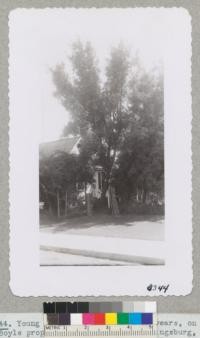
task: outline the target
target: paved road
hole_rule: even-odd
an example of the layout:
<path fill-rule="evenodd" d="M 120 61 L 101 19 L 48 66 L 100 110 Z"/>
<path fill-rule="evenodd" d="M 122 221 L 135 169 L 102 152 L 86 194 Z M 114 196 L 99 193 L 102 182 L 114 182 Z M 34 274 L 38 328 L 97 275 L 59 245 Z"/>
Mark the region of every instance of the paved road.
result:
<path fill-rule="evenodd" d="M 40 265 L 43 266 L 49 265 L 53 266 L 66 265 L 64 266 L 71 265 L 138 265 L 140 264 L 136 264 L 119 261 L 114 261 L 107 259 L 101 259 L 90 257 L 86 257 L 78 255 L 73 255 L 62 253 L 61 253 L 50 251 L 41 250 L 40 253 Z"/>

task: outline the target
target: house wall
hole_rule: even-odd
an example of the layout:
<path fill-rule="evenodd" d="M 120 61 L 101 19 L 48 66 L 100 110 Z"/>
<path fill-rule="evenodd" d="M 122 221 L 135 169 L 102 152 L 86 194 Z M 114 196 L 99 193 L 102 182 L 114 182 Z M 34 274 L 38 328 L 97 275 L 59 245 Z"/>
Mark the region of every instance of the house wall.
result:
<path fill-rule="evenodd" d="M 78 146 L 80 142 L 80 138 L 73 147 L 71 151 L 70 150 L 70 154 L 73 154 L 78 155 L 80 151 L 79 152 L 79 147 Z"/>

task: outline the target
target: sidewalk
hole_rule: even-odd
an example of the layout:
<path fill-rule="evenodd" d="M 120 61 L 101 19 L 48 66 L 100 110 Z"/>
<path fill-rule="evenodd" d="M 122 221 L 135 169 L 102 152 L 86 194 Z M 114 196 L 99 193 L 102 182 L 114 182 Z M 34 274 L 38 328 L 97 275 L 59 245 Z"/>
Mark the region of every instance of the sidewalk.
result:
<path fill-rule="evenodd" d="M 164 241 L 143 240 L 112 237 L 90 236 L 77 234 L 77 235 L 67 233 L 65 231 L 54 233 L 50 227 L 49 229 L 41 230 L 40 235 L 40 246 L 41 250 L 63 253 L 67 254 L 106 259 L 113 261 L 121 261 L 129 263 L 137 263 L 147 265 L 163 265 L 165 256 L 164 249 Z"/>

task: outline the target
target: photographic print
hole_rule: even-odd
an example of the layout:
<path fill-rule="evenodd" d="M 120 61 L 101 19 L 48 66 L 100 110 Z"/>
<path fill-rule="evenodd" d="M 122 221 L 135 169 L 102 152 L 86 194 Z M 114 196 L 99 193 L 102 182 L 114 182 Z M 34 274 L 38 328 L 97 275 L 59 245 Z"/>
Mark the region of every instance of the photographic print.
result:
<path fill-rule="evenodd" d="M 184 9 L 129 8 L 125 9 L 56 9 L 18 9 L 10 13 L 10 143 L 11 165 L 10 183 L 11 217 L 11 274 L 14 278 L 14 289 L 19 291 L 19 259 L 27 252 L 24 262 L 30 258 L 29 269 L 35 271 L 34 282 L 23 292 L 34 295 L 47 295 L 105 294 L 158 294 L 161 287 L 172 295 L 191 288 L 190 281 L 180 291 L 178 276 L 174 278 L 174 257 L 180 263 L 183 250 L 185 259 L 182 270 L 188 271 L 188 280 L 191 280 L 191 237 L 190 120 L 191 109 L 190 96 L 190 16 Z M 95 276 L 96 285 L 87 289 L 86 279 Z M 58 290 L 55 282 L 62 275 L 62 287 Z M 116 279 L 120 282 L 111 292 L 112 281 Z M 135 284 L 131 287 L 129 282 L 134 276 Z M 26 242 L 19 248 L 22 236 Z M 49 284 L 44 292 L 45 283 Z M 69 285 L 64 287 L 66 279 Z M 184 251 L 184 243 L 188 249 Z M 78 286 L 82 278 L 83 284 Z"/>
<path fill-rule="evenodd" d="M 69 33 L 69 37 L 58 40 L 56 48 L 59 52 L 55 54 L 56 59 L 60 59 L 60 63 L 52 62 L 46 79 L 48 87 L 53 86 L 52 93 L 48 92 L 45 97 L 45 106 L 41 107 L 42 139 L 39 149 L 40 221 L 41 247 L 41 265 L 57 265 L 90 265 L 164 264 L 164 258 L 161 251 L 155 254 L 144 247 L 143 254 L 139 253 L 140 240 L 152 242 L 160 248 L 164 237 L 164 99 L 163 76 L 163 56 L 159 49 L 161 36 L 151 34 L 155 48 L 148 51 L 147 39 L 135 39 L 134 35 L 127 37 L 127 30 L 109 31 L 110 18 L 106 16 L 104 26 L 100 28 L 101 39 L 95 36 L 88 28 L 79 32 L 77 39 L 77 28 Z M 132 17 L 127 17 L 127 23 L 135 31 Z M 127 248 L 127 239 L 133 239 L 132 248 Z M 102 248 L 106 237 L 109 250 Z M 54 110 L 50 107 L 54 99 Z M 59 55 L 61 49 L 65 58 Z M 93 240 L 97 245 L 94 249 Z M 119 240 L 123 250 L 118 245 Z"/>

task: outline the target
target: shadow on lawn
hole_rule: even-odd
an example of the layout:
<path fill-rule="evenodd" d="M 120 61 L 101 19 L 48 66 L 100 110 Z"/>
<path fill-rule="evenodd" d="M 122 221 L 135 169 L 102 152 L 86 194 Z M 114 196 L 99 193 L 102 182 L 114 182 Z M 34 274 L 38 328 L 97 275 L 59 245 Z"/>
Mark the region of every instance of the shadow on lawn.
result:
<path fill-rule="evenodd" d="M 99 215 L 87 216 L 83 216 L 70 218 L 66 218 L 59 221 L 55 219 L 50 219 L 46 217 L 41 217 L 40 222 L 40 228 L 50 227 L 54 227 L 54 232 L 59 231 L 64 231 L 67 229 L 79 229 L 90 228 L 96 226 L 100 227 L 107 225 L 125 226 L 129 227 L 134 225 L 133 222 L 156 222 L 158 223 L 164 220 L 164 216 L 158 215 L 121 215 L 117 217 L 111 215 L 97 214 Z"/>

